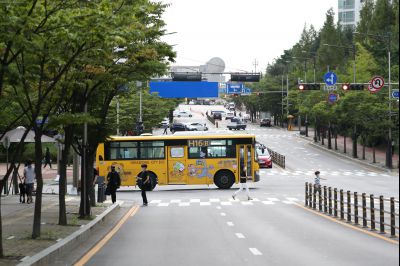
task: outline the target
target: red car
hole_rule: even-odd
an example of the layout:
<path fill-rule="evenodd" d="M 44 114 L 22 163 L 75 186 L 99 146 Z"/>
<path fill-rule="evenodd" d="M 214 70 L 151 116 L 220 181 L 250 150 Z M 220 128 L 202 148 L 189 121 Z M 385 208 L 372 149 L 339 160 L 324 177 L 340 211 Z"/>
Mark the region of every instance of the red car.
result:
<path fill-rule="evenodd" d="M 272 158 L 268 151 L 266 147 L 258 146 L 257 149 L 258 160 L 259 162 L 260 168 L 272 168 Z"/>

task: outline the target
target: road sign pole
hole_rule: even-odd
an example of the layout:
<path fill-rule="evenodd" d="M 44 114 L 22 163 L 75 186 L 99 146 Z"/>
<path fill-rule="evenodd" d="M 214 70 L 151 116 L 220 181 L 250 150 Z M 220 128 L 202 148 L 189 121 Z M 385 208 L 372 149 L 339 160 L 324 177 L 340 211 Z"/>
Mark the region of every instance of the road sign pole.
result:
<path fill-rule="evenodd" d="M 391 124 L 392 120 L 391 115 L 392 105 L 391 96 L 392 92 L 391 75 L 391 36 L 389 32 L 388 39 L 388 70 L 389 94 L 389 134 L 388 138 L 387 157 L 387 167 L 391 169 L 393 165 L 392 157 L 393 152 L 392 151 L 392 126 Z"/>

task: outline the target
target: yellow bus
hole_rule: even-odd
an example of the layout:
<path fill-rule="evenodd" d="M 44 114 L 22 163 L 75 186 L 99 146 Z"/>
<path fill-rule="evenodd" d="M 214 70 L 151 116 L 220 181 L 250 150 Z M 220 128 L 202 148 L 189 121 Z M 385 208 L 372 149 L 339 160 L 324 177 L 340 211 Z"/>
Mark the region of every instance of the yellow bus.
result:
<path fill-rule="evenodd" d="M 249 181 L 258 182 L 260 178 L 257 156 L 255 149 L 256 140 L 254 135 L 245 134 L 237 135 L 227 133 L 223 135 L 209 134 L 202 135 L 181 132 L 185 135 L 162 136 L 116 137 L 110 137 L 106 142 L 99 145 L 97 150 L 96 161 L 100 176 L 106 176 L 113 164 L 121 177 L 121 186 L 136 186 L 136 178 L 140 172 L 142 164 L 147 164 L 152 179 L 153 189 L 157 185 L 209 185 L 214 184 L 221 189 L 228 189 L 240 181 L 240 168 L 246 167 Z"/>

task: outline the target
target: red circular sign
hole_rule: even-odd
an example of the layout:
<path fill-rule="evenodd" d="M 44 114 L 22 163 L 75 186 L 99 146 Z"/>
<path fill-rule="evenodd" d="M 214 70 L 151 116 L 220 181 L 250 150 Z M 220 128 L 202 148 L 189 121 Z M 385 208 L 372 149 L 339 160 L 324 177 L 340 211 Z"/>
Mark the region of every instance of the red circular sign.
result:
<path fill-rule="evenodd" d="M 369 87 L 368 85 L 368 90 L 372 93 L 376 93 L 378 92 L 384 87 L 385 83 L 384 78 L 380 76 L 376 76 L 378 77 L 374 77 L 370 82 Z"/>

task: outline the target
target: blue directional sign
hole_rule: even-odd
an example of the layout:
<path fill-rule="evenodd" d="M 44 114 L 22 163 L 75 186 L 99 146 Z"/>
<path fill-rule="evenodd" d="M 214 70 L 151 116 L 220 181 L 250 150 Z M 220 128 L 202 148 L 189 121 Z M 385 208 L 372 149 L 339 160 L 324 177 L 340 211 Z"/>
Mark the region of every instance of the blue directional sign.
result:
<path fill-rule="evenodd" d="M 243 88 L 241 93 L 244 95 L 251 95 L 252 93 L 252 89 L 248 88 Z"/>
<path fill-rule="evenodd" d="M 339 95 L 332 93 L 333 94 L 329 94 L 328 98 L 328 102 L 332 104 L 337 102 L 339 98 Z"/>
<path fill-rule="evenodd" d="M 244 85 L 242 84 L 227 84 L 227 94 L 241 94 L 244 88 Z"/>
<path fill-rule="evenodd" d="M 338 78 L 336 74 L 333 72 L 329 72 L 324 76 L 324 80 L 326 84 L 326 85 L 330 86 L 334 86 L 337 82 Z"/>
<path fill-rule="evenodd" d="M 398 91 L 393 91 L 392 93 L 392 97 L 396 99 L 399 99 L 399 91 L 397 90 Z"/>

